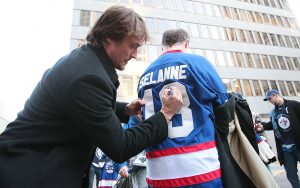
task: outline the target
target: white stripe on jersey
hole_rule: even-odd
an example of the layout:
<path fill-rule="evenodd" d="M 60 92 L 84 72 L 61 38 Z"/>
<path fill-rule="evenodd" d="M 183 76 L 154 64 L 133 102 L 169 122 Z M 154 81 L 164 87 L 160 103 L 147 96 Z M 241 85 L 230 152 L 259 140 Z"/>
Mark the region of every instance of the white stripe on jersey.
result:
<path fill-rule="evenodd" d="M 220 164 L 218 158 L 218 153 L 216 147 L 213 148 L 194 152 L 172 155 L 162 157 L 152 158 L 147 158 L 147 177 L 152 180 L 160 180 L 180 178 L 185 177 L 194 176 L 211 172 L 220 169 Z"/>
<path fill-rule="evenodd" d="M 99 183 L 98 187 L 99 185 L 99 187 L 102 186 L 111 186 L 112 187 L 116 184 L 117 180 L 100 180 Z"/>

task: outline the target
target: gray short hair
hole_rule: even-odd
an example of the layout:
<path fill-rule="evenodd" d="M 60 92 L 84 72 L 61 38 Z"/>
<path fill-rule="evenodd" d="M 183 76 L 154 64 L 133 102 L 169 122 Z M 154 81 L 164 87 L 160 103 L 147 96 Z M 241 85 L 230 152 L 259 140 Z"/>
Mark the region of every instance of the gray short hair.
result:
<path fill-rule="evenodd" d="M 173 29 L 171 30 L 167 30 L 163 33 L 162 40 L 162 45 L 165 46 L 169 46 L 171 47 L 177 43 L 182 43 L 186 41 L 189 41 L 189 36 L 187 32 L 183 29 Z"/>

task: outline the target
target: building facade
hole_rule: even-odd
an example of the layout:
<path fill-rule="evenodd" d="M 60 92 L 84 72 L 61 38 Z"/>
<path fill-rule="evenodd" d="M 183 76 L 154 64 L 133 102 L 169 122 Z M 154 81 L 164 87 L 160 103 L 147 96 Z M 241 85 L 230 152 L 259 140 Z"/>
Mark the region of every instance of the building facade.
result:
<path fill-rule="evenodd" d="M 300 32 L 294 16 L 288 5 L 288 0 L 74 0 L 72 31 L 70 43 L 71 50 L 84 44 L 87 33 L 93 24 L 107 8 L 115 4 L 121 4 L 132 8 L 142 16 L 146 22 L 151 39 L 148 43 L 138 49 L 138 58 L 129 63 L 125 70 L 119 73 L 121 85 L 118 90 L 119 100 L 127 101 L 137 97 L 136 90 L 139 78 L 146 67 L 156 58 L 160 55 L 161 51 L 160 43 L 162 34 L 166 29 L 181 28 L 187 30 L 190 36 L 190 53 L 198 54 L 206 57 L 215 67 L 227 88 L 228 92 L 239 92 L 247 99 L 252 111 L 266 118 L 273 105 L 262 101 L 266 91 L 272 88 L 278 90 L 284 98 L 300 101 Z"/>

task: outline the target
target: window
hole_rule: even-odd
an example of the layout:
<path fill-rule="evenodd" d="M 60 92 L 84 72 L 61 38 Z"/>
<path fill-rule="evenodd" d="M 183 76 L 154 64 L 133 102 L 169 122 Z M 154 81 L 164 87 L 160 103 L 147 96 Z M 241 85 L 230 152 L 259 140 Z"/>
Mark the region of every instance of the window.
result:
<path fill-rule="evenodd" d="M 174 0 L 175 5 L 175 9 L 179 11 L 184 11 L 183 0 Z"/>
<path fill-rule="evenodd" d="M 286 62 L 286 64 L 289 70 L 294 70 L 293 64 L 290 58 L 291 57 L 286 57 L 284 58 Z"/>
<path fill-rule="evenodd" d="M 195 4 L 196 13 L 204 15 L 203 3 L 197 2 L 196 1 L 194 2 Z"/>
<path fill-rule="evenodd" d="M 292 59 L 294 63 L 296 70 L 300 70 L 300 66 L 299 59 L 295 57 L 292 58 Z"/>
<path fill-rule="evenodd" d="M 261 57 L 264 68 L 269 69 L 271 69 L 271 67 L 267 56 L 265 55 L 260 55 Z"/>
<path fill-rule="evenodd" d="M 281 68 L 282 69 L 287 70 L 287 67 L 282 56 L 278 56 L 278 61 Z"/>
<path fill-rule="evenodd" d="M 234 92 L 233 91 L 233 89 L 232 88 L 230 79 L 222 79 L 223 82 L 225 86 L 228 93 Z"/>
<path fill-rule="evenodd" d="M 194 50 L 195 54 L 202 56 L 205 56 L 203 50 L 199 49 L 196 49 Z"/>
<path fill-rule="evenodd" d="M 237 37 L 235 31 L 235 29 L 231 28 L 227 28 L 227 35 L 229 40 L 232 41 L 237 41 Z"/>
<path fill-rule="evenodd" d="M 149 7 L 153 7 L 154 5 L 153 1 L 151 0 L 143 0 L 144 5 Z"/>
<path fill-rule="evenodd" d="M 274 15 L 270 15 L 270 18 L 272 25 L 277 25 L 276 18 L 275 19 Z"/>
<path fill-rule="evenodd" d="M 255 96 L 262 96 L 261 87 L 260 89 L 259 81 L 257 80 L 252 80 L 252 83 L 254 88 Z"/>
<path fill-rule="evenodd" d="M 264 2 L 265 7 L 266 6 L 270 6 L 269 2 L 267 1 L 269 0 L 263 0 Z"/>
<path fill-rule="evenodd" d="M 245 34 L 248 42 L 251 43 L 255 43 L 254 40 L 253 36 L 251 31 L 247 30 L 245 30 Z"/>
<path fill-rule="evenodd" d="M 221 17 L 221 11 L 219 6 L 217 5 L 212 5 L 215 13 L 215 16 L 220 17 Z"/>
<path fill-rule="evenodd" d="M 270 0 L 270 3 L 271 7 L 277 8 L 276 7 L 275 0 Z"/>
<path fill-rule="evenodd" d="M 275 69 L 279 69 L 278 63 L 276 57 L 272 55 L 270 57 L 271 64 L 274 70 Z"/>
<path fill-rule="evenodd" d="M 263 40 L 265 45 L 271 45 L 270 39 L 267 33 L 262 33 Z"/>
<path fill-rule="evenodd" d="M 299 48 L 299 45 L 297 41 L 296 37 L 291 36 L 291 40 L 294 47 L 295 48 Z"/>
<path fill-rule="evenodd" d="M 241 42 L 246 42 L 246 40 L 243 30 L 239 29 L 237 29 L 237 31 L 240 43 Z"/>
<path fill-rule="evenodd" d="M 224 51 L 216 51 L 217 59 L 217 64 L 220 66 L 226 66 L 225 62 L 225 58 L 223 52 Z"/>
<path fill-rule="evenodd" d="M 284 25 L 280 16 L 277 16 L 277 20 L 279 25 L 283 27 L 284 27 Z"/>
<path fill-rule="evenodd" d="M 278 90 L 278 88 L 275 80 L 270 80 L 271 89 L 275 89 Z"/>
<path fill-rule="evenodd" d="M 201 33 L 201 37 L 205 38 L 209 38 L 209 34 L 207 25 L 200 25 Z"/>
<path fill-rule="evenodd" d="M 248 21 L 247 18 L 247 14 L 246 16 L 245 10 L 240 9 L 239 11 L 240 15 L 240 19 L 243 21 Z"/>
<path fill-rule="evenodd" d="M 281 16 L 284 27 L 290 28 L 289 22 L 288 21 L 286 17 L 282 17 Z"/>
<path fill-rule="evenodd" d="M 136 60 L 139 61 L 146 61 L 146 54 L 145 50 L 146 50 L 145 46 L 140 46 L 137 50 L 137 56 Z"/>
<path fill-rule="evenodd" d="M 292 27 L 290 28 L 296 29 L 297 27 L 297 23 L 296 25 L 295 19 L 289 18 L 288 17 L 289 25 Z"/>
<path fill-rule="evenodd" d="M 255 21 L 252 11 L 245 10 L 247 16 L 249 21 L 251 22 L 255 22 Z"/>
<path fill-rule="evenodd" d="M 259 32 L 254 31 L 252 32 L 255 40 L 255 43 L 259 44 L 263 44 L 261 37 L 259 33 Z"/>
<path fill-rule="evenodd" d="M 163 0 L 164 8 L 167 9 L 173 10 L 174 8 L 173 1 L 171 0 Z"/>
<path fill-rule="evenodd" d="M 166 21 L 161 19 L 157 19 L 157 25 L 158 33 L 163 33 L 166 29 Z M 149 31 L 149 28 L 148 29 Z"/>
<path fill-rule="evenodd" d="M 228 7 L 224 7 L 224 5 L 221 9 L 222 17 L 227 18 L 225 19 L 230 19 L 231 17 L 230 12 Z"/>
<path fill-rule="evenodd" d="M 216 64 L 214 54 L 215 53 L 211 50 L 206 50 L 207 59 L 211 62 L 210 63 L 214 65 L 215 67 Z"/>
<path fill-rule="evenodd" d="M 188 24 L 185 22 L 179 22 L 179 28 L 183 29 L 188 32 L 189 32 L 188 28 Z M 192 35 L 191 32 L 190 35 Z"/>
<path fill-rule="evenodd" d="M 262 18 L 259 12 L 253 12 L 256 14 L 254 14 L 258 23 L 263 23 Z"/>
<path fill-rule="evenodd" d="M 213 14 L 212 5 L 210 4 L 204 4 L 205 12 L 206 10 L 206 15 L 213 16 Z"/>
<path fill-rule="evenodd" d="M 149 32 L 156 32 L 155 26 L 155 22 L 153 18 L 146 18 L 145 20 L 147 28 Z"/>
<path fill-rule="evenodd" d="M 292 48 L 293 48 L 293 46 L 289 37 L 290 36 L 283 36 L 285 37 L 285 41 L 287 45 L 287 47 Z"/>
<path fill-rule="evenodd" d="M 90 26 L 90 11 L 85 10 L 81 10 L 80 13 L 80 26 Z"/>
<path fill-rule="evenodd" d="M 261 80 L 262 90 L 263 88 L 264 93 L 265 93 L 270 89 L 268 85 L 268 82 L 265 80 Z"/>
<path fill-rule="evenodd" d="M 262 68 L 262 64 L 258 54 L 253 54 L 253 58 L 255 63 L 256 68 Z"/>
<path fill-rule="evenodd" d="M 253 96 L 252 89 L 251 88 L 250 81 L 248 80 L 243 80 L 243 84 L 246 96 Z"/>
<path fill-rule="evenodd" d="M 246 61 L 245 61 L 248 68 L 254 68 L 253 60 L 252 59 L 251 54 L 247 53 L 245 54 L 246 56 Z"/>
<path fill-rule="evenodd" d="M 281 36 L 283 35 L 277 35 L 278 40 L 281 47 L 286 47 L 284 40 L 285 39 Z"/>
<path fill-rule="evenodd" d="M 279 86 L 282 94 L 283 96 L 287 96 L 288 95 L 286 87 L 283 81 L 278 81 Z"/>
<path fill-rule="evenodd" d="M 234 65 L 234 58 L 232 52 L 225 52 L 227 61 L 229 67 L 233 67 Z"/>
<path fill-rule="evenodd" d="M 296 96 L 300 96 L 300 85 L 299 81 L 294 81 L 294 83 L 296 91 Z"/>
<path fill-rule="evenodd" d="M 194 13 L 194 11 L 192 1 L 188 0 L 183 0 L 183 2 L 184 8 L 186 12 Z"/>
<path fill-rule="evenodd" d="M 219 39 L 223 40 L 227 40 L 226 33 L 226 32 L 225 28 L 221 27 L 218 27 L 220 35 L 221 38 Z"/>
<path fill-rule="evenodd" d="M 177 26 L 176 21 L 171 20 L 167 20 L 168 29 L 177 29 Z"/>
<path fill-rule="evenodd" d="M 268 14 L 262 13 L 262 18 L 264 23 L 269 24 L 270 24 L 270 20 L 269 19 Z"/>
<path fill-rule="evenodd" d="M 239 16 L 238 12 L 236 8 L 230 8 L 233 18 L 234 19 L 239 20 L 240 19 Z"/>
<path fill-rule="evenodd" d="M 288 90 L 290 94 L 290 95 L 295 96 L 296 94 L 296 93 L 294 89 L 293 85 L 291 81 L 286 81 L 286 83 Z"/>
<path fill-rule="evenodd" d="M 235 60 L 236 64 L 236 67 L 244 67 L 243 64 L 243 60 L 242 53 L 238 52 L 234 52 L 235 58 L 236 62 Z"/>
<path fill-rule="evenodd" d="M 191 23 L 190 26 L 191 32 L 191 36 L 195 37 L 199 37 L 199 33 L 198 26 L 197 24 Z"/>
<path fill-rule="evenodd" d="M 275 34 L 270 34 L 270 37 L 273 45 L 275 46 L 279 46 L 278 41 L 277 43 L 277 38 Z"/>
<path fill-rule="evenodd" d="M 163 8 L 163 4 L 162 0 L 154 0 L 155 3 L 155 7 L 158 8 Z"/>
<path fill-rule="evenodd" d="M 118 89 L 118 96 L 126 97 L 127 96 L 132 96 L 133 94 L 133 80 L 132 76 L 127 76 L 124 75 L 120 76 L 120 85 Z"/>
<path fill-rule="evenodd" d="M 233 90 L 235 93 L 239 93 L 240 94 L 243 96 L 243 93 L 241 87 L 240 81 L 236 79 L 234 79 L 233 82 Z"/>
<path fill-rule="evenodd" d="M 219 39 L 218 31 L 216 26 L 209 26 L 211 33 L 211 38 L 214 39 Z"/>
<path fill-rule="evenodd" d="M 158 56 L 157 50 L 157 46 L 149 45 L 147 47 L 148 51 L 147 56 L 148 61 L 151 62 L 155 60 Z"/>
<path fill-rule="evenodd" d="M 93 24 L 96 23 L 96 22 L 98 19 L 102 14 L 101 12 L 92 12 L 92 17 L 91 15 L 92 19 L 92 22 Z"/>

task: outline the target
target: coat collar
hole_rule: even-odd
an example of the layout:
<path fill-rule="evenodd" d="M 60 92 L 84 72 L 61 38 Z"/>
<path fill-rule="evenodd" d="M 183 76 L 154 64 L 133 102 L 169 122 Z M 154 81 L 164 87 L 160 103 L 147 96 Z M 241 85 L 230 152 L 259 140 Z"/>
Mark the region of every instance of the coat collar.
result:
<path fill-rule="evenodd" d="M 88 45 L 95 53 L 97 56 L 99 60 L 103 65 L 109 77 L 117 89 L 119 85 L 119 83 L 118 76 L 115 67 L 114 68 L 113 63 L 107 54 L 104 48 L 102 47 L 96 47 L 89 45 Z"/>

